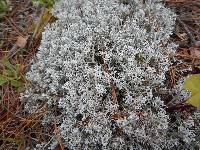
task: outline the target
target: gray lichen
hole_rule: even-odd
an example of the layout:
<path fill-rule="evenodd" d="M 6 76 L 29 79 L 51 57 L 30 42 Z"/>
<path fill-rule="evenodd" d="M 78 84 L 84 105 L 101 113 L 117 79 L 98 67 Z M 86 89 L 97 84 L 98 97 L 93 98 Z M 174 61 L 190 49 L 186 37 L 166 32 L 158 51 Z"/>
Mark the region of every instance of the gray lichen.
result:
<path fill-rule="evenodd" d="M 172 122 L 165 109 L 166 107 L 164 103 L 159 95 L 159 91 L 167 91 L 164 83 L 166 72 L 170 64 L 168 57 L 169 54 L 174 52 L 175 45 L 169 42 L 169 38 L 172 33 L 175 21 L 175 14 L 165 7 L 157 0 L 150 0 L 143 4 L 141 0 L 128 0 L 124 1 L 114 0 L 60 0 L 56 5 L 53 13 L 58 19 L 56 22 L 48 26 L 43 34 L 40 48 L 30 70 L 27 74 L 27 78 L 32 82 L 33 86 L 22 95 L 22 100 L 26 101 L 26 107 L 28 111 L 35 112 L 41 103 L 47 103 L 50 111 L 52 107 L 60 108 L 60 114 L 56 114 L 52 111 L 45 119 L 47 123 L 52 123 L 55 118 L 60 122 L 60 129 L 65 147 L 75 150 L 82 149 L 89 150 L 98 149 L 109 150 L 142 149 L 174 149 L 192 147 L 193 150 L 196 145 L 195 140 L 196 135 L 194 127 L 196 118 L 191 115 L 187 120 L 177 117 L 178 124 Z M 176 133 L 171 132 L 171 128 L 178 129 Z"/>

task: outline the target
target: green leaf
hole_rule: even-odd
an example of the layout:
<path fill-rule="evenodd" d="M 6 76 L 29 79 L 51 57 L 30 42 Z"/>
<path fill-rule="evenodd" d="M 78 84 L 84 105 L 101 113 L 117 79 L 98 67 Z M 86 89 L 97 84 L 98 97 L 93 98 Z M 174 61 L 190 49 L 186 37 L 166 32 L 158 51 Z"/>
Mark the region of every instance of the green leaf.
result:
<path fill-rule="evenodd" d="M 18 92 L 22 92 L 25 91 L 26 87 L 25 89 L 25 86 L 21 87 L 18 87 L 17 90 Z"/>
<path fill-rule="evenodd" d="M 194 74 L 196 75 L 192 75 L 185 80 L 184 85 L 185 89 L 191 92 L 192 94 L 192 96 L 198 93 L 199 91 L 200 93 L 200 74 Z"/>
<path fill-rule="evenodd" d="M 5 41 L 0 41 L 0 48 L 3 46 L 4 42 Z"/>
<path fill-rule="evenodd" d="M 41 5 L 47 8 L 52 8 L 55 3 L 55 0 L 33 0 L 33 2 L 37 2 Z"/>
<path fill-rule="evenodd" d="M 10 69 L 10 72 L 11 70 L 14 74 L 15 70 L 13 66 L 9 61 L 8 58 L 3 58 L 1 62 L 2 62 L 3 65 L 9 69 Z"/>
<path fill-rule="evenodd" d="M 0 136 L 0 140 L 4 140 L 3 141 L 11 143 L 12 142 L 17 144 L 18 145 L 23 144 L 24 143 L 24 139 L 18 138 L 17 139 L 15 138 L 6 137 Z"/>
<path fill-rule="evenodd" d="M 0 76 L 0 86 L 4 84 L 9 81 L 5 76 L 1 75 Z"/>
<path fill-rule="evenodd" d="M 198 92 L 198 93 L 190 97 L 187 101 L 188 103 L 195 107 L 196 107 L 200 108 L 200 92 Z"/>
<path fill-rule="evenodd" d="M 5 0 L 0 0 L 0 13 L 2 13 L 8 11 L 9 7 Z"/>
<path fill-rule="evenodd" d="M 3 73 L 5 76 L 12 78 L 15 76 L 14 72 L 8 69 L 5 69 Z"/>
<path fill-rule="evenodd" d="M 16 88 L 23 87 L 24 86 L 23 82 L 22 82 L 15 80 L 11 80 L 11 85 L 15 87 Z"/>
<path fill-rule="evenodd" d="M 15 68 L 16 74 L 17 78 L 18 77 L 20 73 L 20 69 L 21 65 L 20 64 L 16 64 Z"/>

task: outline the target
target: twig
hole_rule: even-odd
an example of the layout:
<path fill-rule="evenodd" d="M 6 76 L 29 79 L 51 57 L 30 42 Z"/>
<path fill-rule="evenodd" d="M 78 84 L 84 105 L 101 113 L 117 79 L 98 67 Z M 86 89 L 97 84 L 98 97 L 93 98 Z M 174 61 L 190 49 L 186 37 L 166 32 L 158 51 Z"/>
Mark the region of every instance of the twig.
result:
<path fill-rule="evenodd" d="M 43 150 L 45 150 L 45 149 L 51 142 L 55 137 L 55 135 L 44 145 Z"/>
<path fill-rule="evenodd" d="M 14 30 L 17 34 L 23 37 L 24 37 L 23 34 L 20 33 L 18 29 L 17 29 L 15 25 L 13 25 L 14 23 L 10 20 L 8 19 L 10 18 L 5 17 L 5 18 Z"/>
<path fill-rule="evenodd" d="M 177 20 L 184 29 L 186 32 L 186 33 L 188 36 L 190 40 L 192 45 L 193 45 L 197 42 L 196 41 L 193 36 L 191 32 L 189 30 L 185 23 L 178 18 Z"/>
<path fill-rule="evenodd" d="M 40 24 L 42 20 L 45 10 L 46 9 L 42 7 L 42 10 L 40 15 L 39 20 L 37 24 L 33 34 L 30 40 L 30 42 L 28 46 L 28 50 L 29 48 L 32 44 L 33 40 L 36 36 L 40 27 Z"/>
<path fill-rule="evenodd" d="M 9 52 L 8 57 L 9 59 L 13 57 L 19 50 L 17 45 L 15 43 Z"/>
<path fill-rule="evenodd" d="M 57 127 L 56 122 L 57 121 L 54 121 L 54 125 L 56 137 L 59 143 L 61 150 L 64 150 L 64 148 L 63 144 L 61 140 L 60 133 Z"/>
<path fill-rule="evenodd" d="M 117 104 L 118 103 L 117 96 L 116 92 L 115 87 L 112 81 L 110 81 L 110 84 L 109 82 L 111 89 L 111 97 L 112 95 L 113 102 Z M 103 64 L 103 68 L 106 73 L 109 73 L 108 69 L 108 65 L 107 64 Z"/>

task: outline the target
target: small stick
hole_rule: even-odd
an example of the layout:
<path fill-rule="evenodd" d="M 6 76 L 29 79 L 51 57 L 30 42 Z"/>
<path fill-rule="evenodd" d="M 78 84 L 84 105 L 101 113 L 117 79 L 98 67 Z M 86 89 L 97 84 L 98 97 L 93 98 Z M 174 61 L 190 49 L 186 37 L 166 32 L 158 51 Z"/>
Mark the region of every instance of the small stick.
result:
<path fill-rule="evenodd" d="M 42 10 L 38 21 L 36 27 L 32 36 L 31 37 L 30 42 L 28 46 L 28 50 L 32 44 L 33 40 L 34 39 L 35 39 L 40 27 L 40 24 L 42 20 L 43 14 L 44 16 L 45 8 L 42 7 Z"/>
<path fill-rule="evenodd" d="M 186 32 L 186 33 L 188 36 L 190 40 L 192 45 L 193 45 L 197 42 L 196 41 L 193 36 L 191 32 L 189 30 L 185 23 L 178 18 L 177 21 L 179 22 Z"/>
<path fill-rule="evenodd" d="M 54 121 L 54 124 L 56 137 L 59 143 L 61 150 L 64 150 L 64 147 L 62 142 L 61 139 L 59 131 L 58 127 L 57 129 L 56 121 Z"/>

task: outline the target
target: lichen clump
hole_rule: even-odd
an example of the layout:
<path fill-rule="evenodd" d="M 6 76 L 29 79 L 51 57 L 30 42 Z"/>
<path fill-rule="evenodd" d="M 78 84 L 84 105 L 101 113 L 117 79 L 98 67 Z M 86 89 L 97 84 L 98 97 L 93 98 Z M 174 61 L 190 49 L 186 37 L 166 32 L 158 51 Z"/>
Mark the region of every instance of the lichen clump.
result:
<path fill-rule="evenodd" d="M 171 121 L 170 115 L 166 111 L 166 106 L 160 93 L 166 93 L 170 91 L 164 85 L 166 73 L 170 64 L 168 59 L 168 55 L 173 52 L 176 46 L 168 41 L 172 32 L 175 21 L 175 16 L 170 10 L 166 8 L 157 0 L 150 0 L 143 3 L 142 0 L 60 0 L 56 5 L 53 13 L 58 19 L 56 22 L 48 26 L 43 34 L 40 48 L 30 70 L 27 74 L 27 78 L 32 82 L 33 86 L 23 94 L 22 99 L 26 101 L 26 107 L 29 112 L 36 112 L 42 103 L 47 103 L 50 111 L 48 115 L 44 118 L 44 123 L 52 123 L 56 119 L 60 125 L 59 126 L 65 147 L 74 150 L 98 150 L 157 149 L 168 149 L 187 148 L 195 146 L 195 125 L 194 120 L 198 117 L 192 116 L 184 120 L 178 112 L 175 116 L 176 121 Z M 60 113 L 55 113 L 54 108 L 58 109 Z"/>

